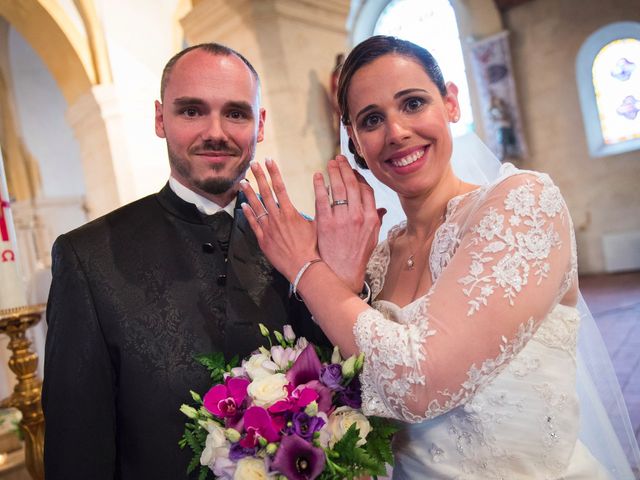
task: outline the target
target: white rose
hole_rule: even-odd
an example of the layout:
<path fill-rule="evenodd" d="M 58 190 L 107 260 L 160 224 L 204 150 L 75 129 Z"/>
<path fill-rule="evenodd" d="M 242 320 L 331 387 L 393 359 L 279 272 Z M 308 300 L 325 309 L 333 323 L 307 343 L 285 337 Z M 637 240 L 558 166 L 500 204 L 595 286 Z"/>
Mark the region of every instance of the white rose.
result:
<path fill-rule="evenodd" d="M 227 456 L 229 449 L 229 445 L 226 438 L 224 428 L 220 427 L 216 422 L 210 420 L 202 426 L 210 433 L 207 435 L 205 447 L 201 454 L 200 461 L 201 465 L 211 466 L 216 459 L 222 456 Z"/>
<path fill-rule="evenodd" d="M 272 374 L 266 377 L 257 379 L 251 382 L 248 387 L 247 392 L 253 399 L 255 405 L 266 408 L 287 397 L 287 392 L 284 387 L 288 384 L 285 374 L 281 373 L 276 374 Z"/>
<path fill-rule="evenodd" d="M 359 446 L 363 445 L 368 434 L 371 430 L 370 424 L 365 416 L 358 411 L 346 406 L 343 406 L 336 409 L 329 418 L 328 430 L 331 435 L 328 446 L 332 447 L 344 436 L 352 424 L 355 424 L 359 431 L 360 440 L 356 443 Z"/>
<path fill-rule="evenodd" d="M 261 459 L 250 457 L 245 457 L 238 461 L 233 480 L 266 480 L 270 478 L 267 472 L 264 461 Z"/>
<path fill-rule="evenodd" d="M 273 374 L 274 370 L 267 368 L 267 365 L 272 364 L 270 357 L 263 353 L 258 353 L 253 355 L 246 361 L 242 365 L 246 372 L 252 380 L 260 379 Z"/>

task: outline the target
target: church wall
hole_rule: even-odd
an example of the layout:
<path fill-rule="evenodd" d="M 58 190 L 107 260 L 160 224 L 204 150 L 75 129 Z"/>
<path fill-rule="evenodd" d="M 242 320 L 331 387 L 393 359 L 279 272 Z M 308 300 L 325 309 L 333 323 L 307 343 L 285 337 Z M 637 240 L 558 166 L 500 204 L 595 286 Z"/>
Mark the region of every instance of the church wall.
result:
<path fill-rule="evenodd" d="M 508 10 L 504 16 L 505 27 L 510 33 L 514 69 L 524 127 L 531 156 L 520 166 L 548 172 L 562 190 L 575 223 L 578 247 L 579 269 L 582 274 L 607 271 L 603 242 L 604 236 L 616 234 L 640 235 L 640 151 L 600 158 L 590 158 L 584 128 L 576 84 L 575 67 L 576 56 L 582 44 L 594 31 L 612 22 L 625 21 L 640 21 L 640 11 L 637 0 L 617 0 L 604 3 L 599 0 L 534 0 Z M 631 244 L 630 250 L 640 256 L 638 249 Z"/>

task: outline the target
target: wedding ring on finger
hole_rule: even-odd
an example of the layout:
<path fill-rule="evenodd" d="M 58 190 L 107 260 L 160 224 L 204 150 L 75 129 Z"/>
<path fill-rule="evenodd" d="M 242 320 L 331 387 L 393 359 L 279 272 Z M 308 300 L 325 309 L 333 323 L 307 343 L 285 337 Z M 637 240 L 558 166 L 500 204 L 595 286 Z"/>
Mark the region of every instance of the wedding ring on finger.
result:
<path fill-rule="evenodd" d="M 347 205 L 348 205 L 348 200 L 344 199 L 338 199 L 340 200 L 335 200 L 332 205 L 332 206 Z"/>
<path fill-rule="evenodd" d="M 263 213 L 257 216 L 256 217 L 256 221 L 260 221 L 261 218 L 269 215 L 270 214 L 266 211 L 263 212 Z"/>

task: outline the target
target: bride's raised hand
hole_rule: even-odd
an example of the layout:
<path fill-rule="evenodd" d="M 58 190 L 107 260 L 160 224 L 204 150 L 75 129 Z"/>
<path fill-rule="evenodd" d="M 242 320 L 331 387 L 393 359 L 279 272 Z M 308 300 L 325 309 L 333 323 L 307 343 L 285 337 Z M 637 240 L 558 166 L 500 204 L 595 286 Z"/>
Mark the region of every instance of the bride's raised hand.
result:
<path fill-rule="evenodd" d="M 280 271 L 289 281 L 293 281 L 296 274 L 305 263 L 313 259 L 319 258 L 315 224 L 300 214 L 290 201 L 283 181 L 276 163 L 268 158 L 265 163 L 273 188 L 273 192 L 268 182 L 266 174 L 261 166 L 256 162 L 252 162 L 251 168 L 257 183 L 262 202 L 248 182 L 241 182 L 241 187 L 249 202 L 242 205 L 243 211 L 253 231 L 264 254 L 276 269 Z"/>
<path fill-rule="evenodd" d="M 316 199 L 316 219 L 318 234 L 318 246 L 321 257 L 344 282 L 355 292 L 360 292 L 363 285 L 365 269 L 372 250 L 376 246 L 383 213 L 376 210 L 373 190 L 362 176 L 353 171 L 345 156 L 339 155 L 334 160 L 330 160 L 327 167 L 333 201 L 331 202 L 321 174 L 314 175 L 314 188 Z"/>

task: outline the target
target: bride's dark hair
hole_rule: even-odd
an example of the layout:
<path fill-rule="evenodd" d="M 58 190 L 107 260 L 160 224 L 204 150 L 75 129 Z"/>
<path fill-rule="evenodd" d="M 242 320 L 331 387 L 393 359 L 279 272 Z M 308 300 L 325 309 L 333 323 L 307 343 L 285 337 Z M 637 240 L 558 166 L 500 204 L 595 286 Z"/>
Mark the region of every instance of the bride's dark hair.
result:
<path fill-rule="evenodd" d="M 350 125 L 350 114 L 347 100 L 349 87 L 353 76 L 358 70 L 382 56 L 389 54 L 401 55 L 415 60 L 421 65 L 434 83 L 443 97 L 447 92 L 443 76 L 438 64 L 428 50 L 411 42 L 394 37 L 378 35 L 371 37 L 357 45 L 349 54 L 342 67 L 339 79 L 337 94 L 338 103 L 341 113 L 341 120 L 344 125 Z M 353 141 L 349 139 L 349 150 L 353 154 L 358 166 L 364 169 L 368 168 L 364 158 L 357 154 Z"/>

